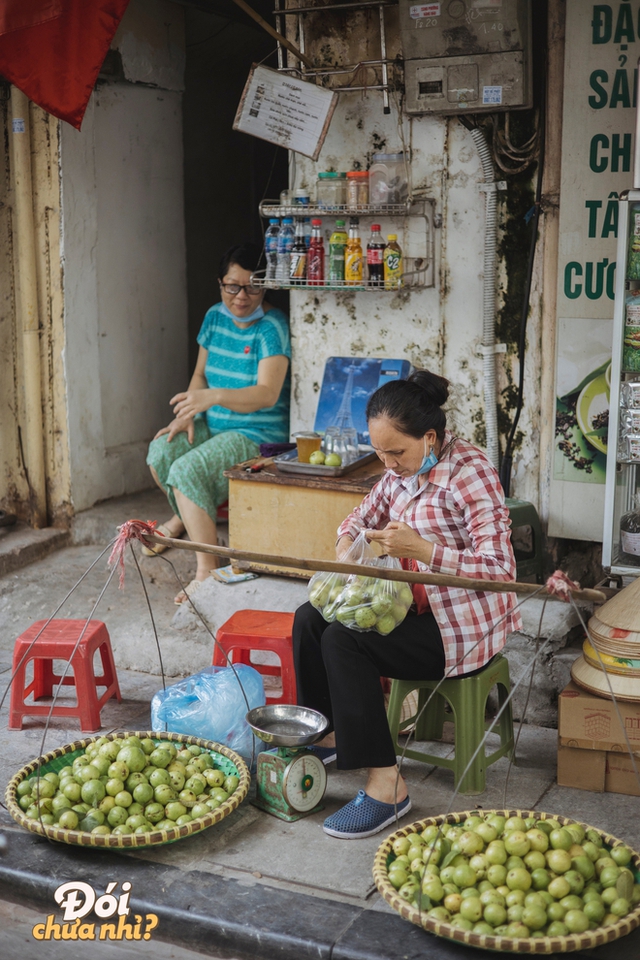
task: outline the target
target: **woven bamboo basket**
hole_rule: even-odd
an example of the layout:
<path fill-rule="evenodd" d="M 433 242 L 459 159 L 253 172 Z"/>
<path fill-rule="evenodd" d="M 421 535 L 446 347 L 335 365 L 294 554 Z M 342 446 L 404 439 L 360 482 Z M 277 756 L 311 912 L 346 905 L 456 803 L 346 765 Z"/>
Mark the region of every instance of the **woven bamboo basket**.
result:
<path fill-rule="evenodd" d="M 473 810 L 424 819 L 405 826 L 386 838 L 378 849 L 374 859 L 373 874 L 376 885 L 381 895 L 402 917 L 436 935 L 477 948 L 501 952 L 539 954 L 555 954 L 590 949 L 615 940 L 631 932 L 640 925 L 640 905 L 616 923 L 577 934 L 551 938 L 546 937 L 510 938 L 503 936 L 493 936 L 467 931 L 427 915 L 400 897 L 388 878 L 388 866 L 395 857 L 392 845 L 395 839 L 424 830 L 427 826 L 448 823 L 456 824 L 473 815 L 487 816 L 495 814 L 511 817 L 534 817 L 541 820 L 552 819 L 566 825 L 578 821 L 544 812 L 514 810 Z M 587 829 L 595 829 L 609 848 L 623 842 L 616 838 L 586 824 L 580 824 Z M 636 882 L 640 882 L 640 854 L 633 852 L 632 862 L 629 866 L 635 874 Z"/>
<path fill-rule="evenodd" d="M 17 822 L 28 830 L 49 839 L 75 845 L 108 849 L 149 847 L 174 842 L 197 833 L 221 821 L 240 805 L 248 791 L 250 780 L 249 771 L 241 756 L 223 745 L 199 738 L 172 733 L 145 731 L 121 731 L 106 735 L 107 741 L 128 736 L 153 739 L 157 743 L 167 741 L 187 745 L 196 745 L 210 753 L 216 767 L 226 775 L 236 775 L 239 779 L 238 787 L 221 805 L 209 814 L 171 829 L 156 830 L 138 834 L 95 834 L 84 831 L 63 829 L 26 816 L 18 803 L 17 794 L 18 784 L 40 770 L 40 775 L 50 772 L 57 772 L 83 753 L 86 748 L 99 737 L 94 737 L 78 740 L 35 759 L 16 773 L 7 786 L 5 795 L 8 811 Z"/>

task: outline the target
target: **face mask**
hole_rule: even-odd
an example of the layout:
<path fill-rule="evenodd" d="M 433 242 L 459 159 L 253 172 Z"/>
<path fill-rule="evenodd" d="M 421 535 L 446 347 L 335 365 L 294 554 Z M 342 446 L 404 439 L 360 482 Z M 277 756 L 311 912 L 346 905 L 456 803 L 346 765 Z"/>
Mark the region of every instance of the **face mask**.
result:
<path fill-rule="evenodd" d="M 424 454 L 421 466 L 420 467 L 414 476 L 425 475 L 438 463 L 438 459 L 435 454 L 432 447 L 428 455 L 426 452 L 426 437 L 424 443 Z"/>
<path fill-rule="evenodd" d="M 243 317 L 238 317 L 229 310 L 224 303 L 220 303 L 220 311 L 227 317 L 232 319 L 237 323 L 248 323 L 263 318 L 265 314 L 262 305 L 258 306 L 250 315 Z"/>

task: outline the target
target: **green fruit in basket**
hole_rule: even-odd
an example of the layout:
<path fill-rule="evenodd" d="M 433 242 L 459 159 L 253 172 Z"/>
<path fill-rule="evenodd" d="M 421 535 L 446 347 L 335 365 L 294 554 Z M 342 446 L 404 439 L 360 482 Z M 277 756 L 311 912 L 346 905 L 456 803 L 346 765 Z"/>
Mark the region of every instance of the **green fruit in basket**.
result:
<path fill-rule="evenodd" d="M 82 785 L 81 792 L 82 801 L 89 804 L 93 807 L 97 807 L 100 802 L 105 796 L 106 792 L 105 785 L 99 780 L 94 779 L 86 782 Z"/>
<path fill-rule="evenodd" d="M 150 802 L 144 809 L 144 813 L 148 821 L 156 825 L 160 820 L 164 819 L 164 809 L 163 805 L 156 802 Z"/>
<path fill-rule="evenodd" d="M 78 825 L 80 830 L 90 832 L 94 829 L 94 827 L 103 825 L 105 821 L 105 816 L 102 812 L 95 808 L 90 808 Z"/>
<path fill-rule="evenodd" d="M 107 773 L 108 777 L 112 779 L 119 779 L 125 782 L 130 772 L 128 767 L 123 761 L 115 761 L 110 764 Z"/>
<path fill-rule="evenodd" d="M 134 743 L 125 745 L 120 751 L 117 756 L 117 761 L 122 762 L 126 764 L 130 772 L 139 772 L 145 767 L 147 762 L 145 753 L 141 748 Z"/>
<path fill-rule="evenodd" d="M 631 850 L 626 846 L 622 844 L 612 847 L 610 854 L 612 860 L 619 866 L 627 866 L 630 862 L 632 858 Z"/>
<path fill-rule="evenodd" d="M 58 825 L 61 829 L 74 830 L 78 829 L 79 820 L 78 815 L 73 810 L 69 809 L 62 812 L 58 819 Z"/>
<path fill-rule="evenodd" d="M 115 827 L 125 823 L 128 817 L 128 812 L 127 808 L 119 806 L 115 806 L 107 813 L 107 821 L 110 826 Z M 164 812 L 164 808 L 160 809 Z"/>

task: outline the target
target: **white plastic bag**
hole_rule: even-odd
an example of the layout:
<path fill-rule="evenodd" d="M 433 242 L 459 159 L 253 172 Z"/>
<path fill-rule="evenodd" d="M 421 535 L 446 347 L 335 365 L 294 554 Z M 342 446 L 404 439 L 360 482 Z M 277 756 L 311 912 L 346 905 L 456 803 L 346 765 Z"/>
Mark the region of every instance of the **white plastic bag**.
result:
<path fill-rule="evenodd" d="M 309 601 L 322 615 L 327 622 L 339 621 L 349 628 L 362 632 L 373 630 L 385 636 L 403 621 L 413 601 L 413 597 L 410 586 L 406 583 L 363 576 L 323 572 L 318 572 L 309 581 Z M 365 533 L 361 531 L 343 558 L 347 562 L 362 563 L 387 569 L 402 569 L 398 559 L 387 556 L 377 556 L 366 539 Z"/>

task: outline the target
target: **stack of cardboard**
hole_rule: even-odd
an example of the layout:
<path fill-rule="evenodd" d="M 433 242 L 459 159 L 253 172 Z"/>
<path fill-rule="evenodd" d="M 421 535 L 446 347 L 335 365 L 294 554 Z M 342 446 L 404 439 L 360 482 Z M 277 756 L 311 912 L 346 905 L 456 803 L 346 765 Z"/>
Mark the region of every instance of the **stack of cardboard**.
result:
<path fill-rule="evenodd" d="M 572 682 L 561 692 L 559 700 L 558 784 L 596 792 L 609 792 L 640 796 L 640 703 L 614 701 L 596 696 Z M 628 741 L 633 752 L 633 758 L 629 755 Z"/>

